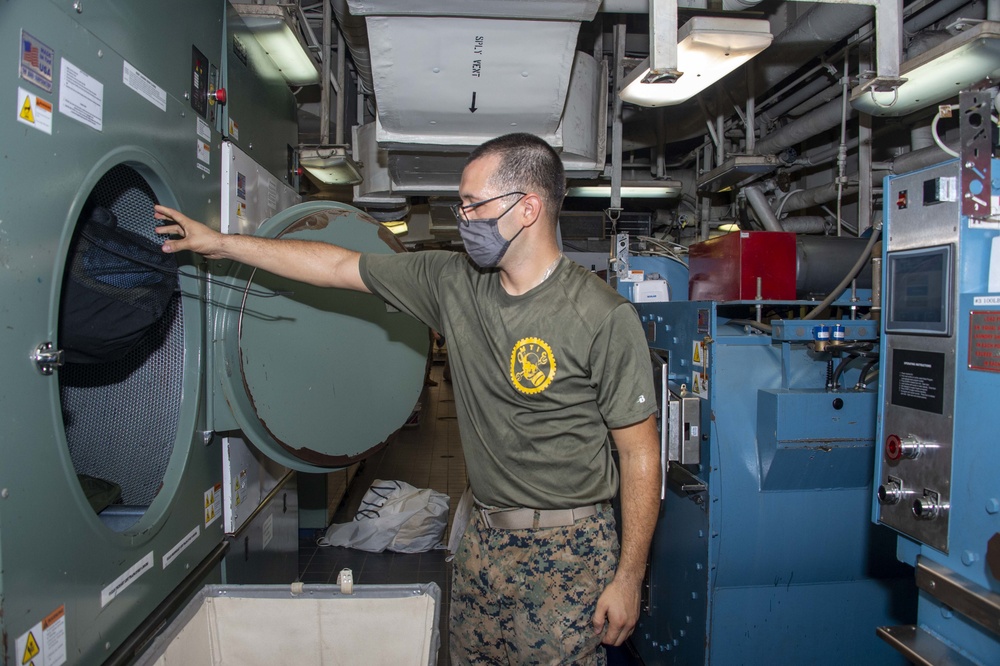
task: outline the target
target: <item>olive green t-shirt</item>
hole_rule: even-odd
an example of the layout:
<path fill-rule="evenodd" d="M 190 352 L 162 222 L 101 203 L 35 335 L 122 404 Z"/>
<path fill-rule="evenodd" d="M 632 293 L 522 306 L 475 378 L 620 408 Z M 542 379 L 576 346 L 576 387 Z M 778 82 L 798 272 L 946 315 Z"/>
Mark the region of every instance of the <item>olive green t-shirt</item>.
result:
<path fill-rule="evenodd" d="M 618 491 L 618 473 L 612 460 L 608 429 L 628 426 L 644 420 L 657 409 L 645 336 L 633 306 L 597 277 L 564 257 L 548 279 L 522 296 L 511 296 L 501 287 L 498 271 L 477 269 L 465 255 L 442 250 L 392 255 L 361 255 L 360 274 L 369 290 L 446 336 L 458 419 L 471 488 L 479 501 L 496 507 L 569 508 L 610 499 Z"/>

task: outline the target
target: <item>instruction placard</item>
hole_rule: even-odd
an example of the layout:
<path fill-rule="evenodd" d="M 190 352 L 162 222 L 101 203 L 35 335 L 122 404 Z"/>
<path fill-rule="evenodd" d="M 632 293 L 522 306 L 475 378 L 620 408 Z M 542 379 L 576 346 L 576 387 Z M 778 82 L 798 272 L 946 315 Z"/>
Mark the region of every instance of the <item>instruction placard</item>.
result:
<path fill-rule="evenodd" d="M 154 554 L 151 550 L 143 559 L 137 562 L 122 574 L 113 582 L 101 591 L 101 606 L 104 607 L 145 573 L 153 568 L 154 562 Z"/>
<path fill-rule="evenodd" d="M 124 60 L 123 65 L 123 83 L 162 111 L 166 111 L 167 94 L 165 90 L 156 84 L 128 62 Z"/>
<path fill-rule="evenodd" d="M 98 131 L 103 131 L 103 84 L 63 58 L 61 62 L 59 97 L 59 111 L 64 114 Z"/>

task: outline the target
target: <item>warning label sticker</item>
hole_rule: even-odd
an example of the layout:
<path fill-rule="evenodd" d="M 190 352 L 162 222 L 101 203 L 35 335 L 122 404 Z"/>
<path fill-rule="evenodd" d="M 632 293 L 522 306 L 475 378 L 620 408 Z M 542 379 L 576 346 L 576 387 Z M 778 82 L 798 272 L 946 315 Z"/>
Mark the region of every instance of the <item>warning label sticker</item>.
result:
<path fill-rule="evenodd" d="M 18 98 L 17 115 L 18 121 L 51 135 L 52 131 L 52 125 L 53 107 L 49 102 L 21 88 L 18 88 Z"/>
<path fill-rule="evenodd" d="M 37 623 L 26 632 L 17 638 L 15 646 L 16 663 L 21 665 L 46 666 L 59 666 L 67 662 L 67 655 L 65 621 L 65 606 L 60 606 L 43 620 Z"/>
<path fill-rule="evenodd" d="M 221 517 L 222 511 L 223 488 L 221 483 L 218 483 L 212 488 L 204 492 L 204 498 L 205 524 L 206 528 Z"/>
<path fill-rule="evenodd" d="M 156 84 L 128 62 L 124 60 L 123 65 L 123 83 L 152 104 L 162 111 L 166 111 L 167 94 L 165 90 Z"/>

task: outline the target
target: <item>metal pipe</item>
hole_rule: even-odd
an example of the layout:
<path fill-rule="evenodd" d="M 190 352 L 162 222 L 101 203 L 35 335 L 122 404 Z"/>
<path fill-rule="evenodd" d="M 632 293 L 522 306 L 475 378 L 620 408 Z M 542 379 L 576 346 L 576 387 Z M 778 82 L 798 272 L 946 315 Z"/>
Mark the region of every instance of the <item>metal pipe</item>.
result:
<path fill-rule="evenodd" d="M 320 144 L 325 145 L 329 144 L 330 130 L 330 98 L 331 92 L 330 88 L 332 47 L 332 7 L 329 0 L 324 0 L 323 5 L 322 42 L 321 108 L 320 115 Z M 338 94 L 338 102 L 342 95 Z"/>
<path fill-rule="evenodd" d="M 908 173 L 920 169 L 951 159 L 951 157 L 937 146 L 935 145 L 930 147 L 901 154 L 886 163 L 879 163 L 878 167 L 886 167 L 889 173 L 896 174 Z M 875 177 L 876 182 L 881 181 L 881 174 Z M 949 145 L 954 149 L 958 147 L 957 143 Z"/>
<path fill-rule="evenodd" d="M 362 91 L 368 94 L 374 94 L 373 76 L 366 20 L 362 17 L 358 17 L 351 14 L 346 0 L 331 0 L 339 28 L 351 53 L 355 71 L 358 76 L 358 84 Z"/>
<path fill-rule="evenodd" d="M 830 183 L 823 185 L 793 192 L 785 200 L 782 209 L 786 212 L 800 210 L 835 200 L 838 190 L 838 183 Z M 845 196 L 853 194 L 859 190 L 856 185 L 843 187 L 843 192 Z"/>
<path fill-rule="evenodd" d="M 782 224 L 776 217 L 774 212 L 771 208 L 764 193 L 758 186 L 753 185 L 743 189 L 743 192 L 758 220 L 764 227 L 768 231 L 784 231 Z"/>
<path fill-rule="evenodd" d="M 841 122 L 842 114 L 842 100 L 833 100 L 815 111 L 773 132 L 757 144 L 757 153 L 762 155 L 777 153 L 802 141 L 834 127 Z M 856 113 L 852 107 L 848 112 L 852 118 Z"/>
<path fill-rule="evenodd" d="M 828 221 L 827 217 L 821 216 L 798 216 L 782 218 L 779 222 L 785 232 L 793 232 L 799 234 L 820 234 L 825 233 Z"/>
<path fill-rule="evenodd" d="M 340 92 L 337 94 L 336 103 L 336 141 L 337 145 L 343 145 L 345 140 L 346 102 L 346 54 L 345 41 L 342 33 L 338 30 L 337 51 L 337 80 Z"/>

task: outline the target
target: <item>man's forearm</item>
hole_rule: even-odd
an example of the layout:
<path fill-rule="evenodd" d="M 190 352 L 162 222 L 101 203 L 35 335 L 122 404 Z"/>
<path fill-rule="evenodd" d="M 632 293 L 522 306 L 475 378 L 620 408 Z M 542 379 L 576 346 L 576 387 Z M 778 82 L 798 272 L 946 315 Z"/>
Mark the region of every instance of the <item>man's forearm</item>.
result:
<path fill-rule="evenodd" d="M 271 239 L 240 235 L 224 235 L 220 242 L 220 253 L 223 257 L 247 264 L 287 278 L 323 287 L 336 287 L 366 291 L 358 269 L 360 254 L 338 246 L 320 242 L 289 239 Z"/>
<path fill-rule="evenodd" d="M 644 576 L 649 549 L 659 512 L 660 464 L 655 422 L 651 417 L 645 422 L 632 427 L 638 429 L 629 433 L 629 443 L 624 442 L 620 432 L 615 435 L 620 457 L 621 477 L 622 536 L 621 555 L 615 580 L 624 584 L 640 585 Z"/>
<path fill-rule="evenodd" d="M 157 228 L 157 233 L 170 237 L 161 245 L 164 252 L 192 251 L 211 259 L 230 259 L 256 267 L 281 276 L 322 287 L 334 287 L 369 292 L 361 279 L 359 266 L 360 253 L 327 243 L 286 239 L 271 239 L 233 234 L 222 234 L 190 218 L 179 211 L 162 205 L 155 205 L 154 218 L 162 223 Z"/>

